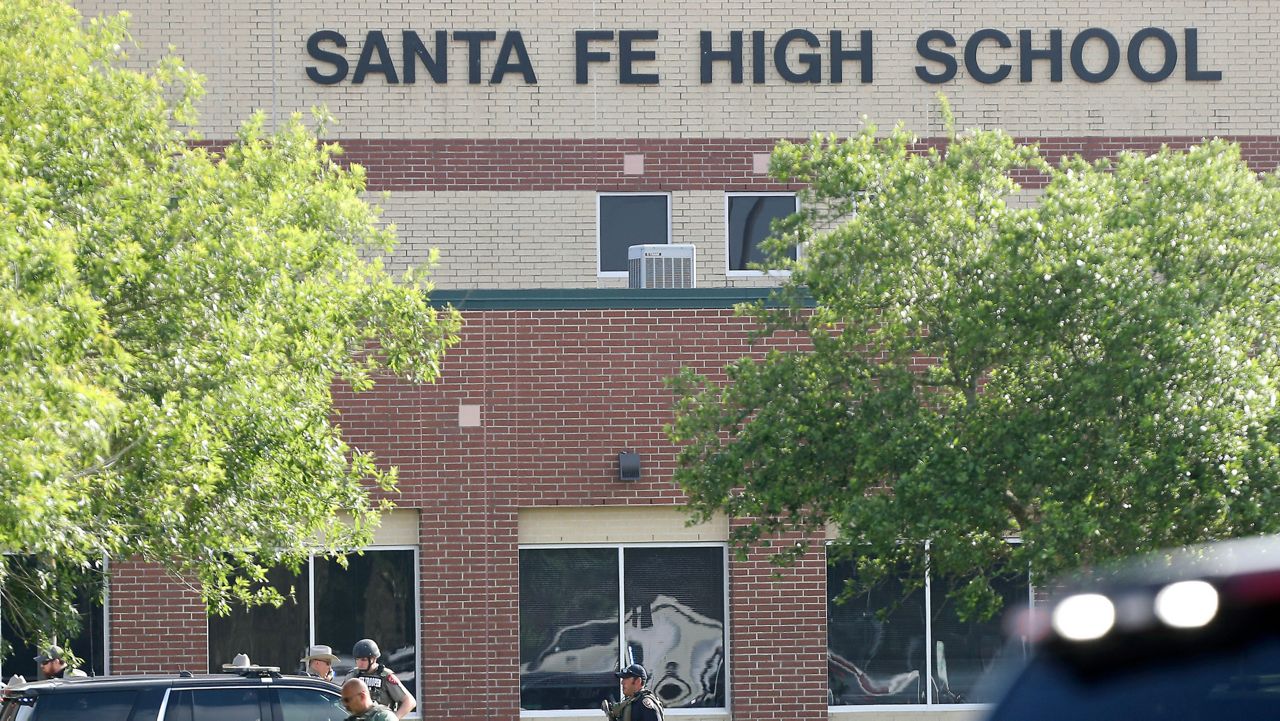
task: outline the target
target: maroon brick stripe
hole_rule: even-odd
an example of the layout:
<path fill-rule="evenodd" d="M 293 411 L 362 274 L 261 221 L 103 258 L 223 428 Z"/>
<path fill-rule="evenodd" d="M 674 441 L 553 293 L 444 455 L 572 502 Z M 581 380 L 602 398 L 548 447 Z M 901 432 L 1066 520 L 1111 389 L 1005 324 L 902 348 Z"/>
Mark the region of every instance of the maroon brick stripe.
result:
<path fill-rule="evenodd" d="M 791 189 L 753 171 L 753 155 L 771 151 L 775 139 L 428 139 L 338 140 L 345 151 L 343 162 L 360 164 L 366 169 L 370 191 L 670 191 L 695 190 L 762 191 Z M 1152 153 L 1164 145 L 1181 150 L 1203 141 L 1198 136 L 1018 137 L 1020 143 L 1038 143 L 1044 156 L 1052 162 L 1075 153 L 1089 160 L 1113 156 L 1124 149 Z M 1273 171 L 1280 165 L 1280 136 L 1228 136 L 1241 145 L 1244 158 L 1255 171 Z M 644 155 L 644 175 L 626 175 L 623 171 L 623 156 L 630 154 Z M 1043 187 L 1045 176 L 1029 171 L 1015 175 L 1026 187 Z M 918 150 L 943 144 L 939 138 L 920 140 Z M 225 140 L 202 143 L 215 149 L 225 145 Z"/>

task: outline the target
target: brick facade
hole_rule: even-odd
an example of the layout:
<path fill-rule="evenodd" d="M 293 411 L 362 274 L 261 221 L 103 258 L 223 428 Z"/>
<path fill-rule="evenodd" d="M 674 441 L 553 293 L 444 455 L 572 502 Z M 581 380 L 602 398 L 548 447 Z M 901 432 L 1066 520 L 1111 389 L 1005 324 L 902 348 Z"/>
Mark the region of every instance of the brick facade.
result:
<path fill-rule="evenodd" d="M 959 127 L 1000 127 L 1054 159 L 1075 152 L 1093 160 L 1123 151 L 1187 146 L 1213 134 L 1237 140 L 1254 169 L 1272 171 L 1280 162 L 1280 125 L 1273 110 L 1280 79 L 1272 70 L 1280 6 L 1264 0 L 1214 4 L 1193 0 L 1089 7 L 1061 0 L 751 3 L 711 0 L 695 8 L 671 0 L 626 4 L 569 0 L 437 5 L 361 0 L 336 5 L 305 0 L 202 2 L 191 0 L 73 0 L 88 15 L 129 10 L 138 47 L 128 62 L 148 67 L 170 46 L 208 80 L 200 130 L 211 147 L 225 143 L 248 114 L 260 109 L 271 124 L 323 104 L 337 117 L 325 135 L 345 146 L 344 160 L 367 168 L 370 195 L 397 229 L 401 243 L 387 262 L 395 270 L 420 264 L 436 248 L 442 260 L 433 277 L 441 290 L 617 288 L 627 280 L 597 275 L 597 193 L 646 190 L 671 194 L 671 242 L 695 245 L 698 288 L 757 288 L 774 280 L 727 273 L 725 192 L 786 190 L 763 175 L 760 159 L 779 138 L 804 139 L 812 132 L 857 133 L 867 120 L 886 128 L 901 120 L 932 146 L 942 134 L 936 92 L 947 93 Z M 709 374 L 748 351 L 746 323 L 722 307 L 577 309 L 550 304 L 537 310 L 467 310 L 463 343 L 447 355 L 442 383 L 420 388 L 389 381 L 359 397 L 341 392 L 339 421 L 351 442 L 401 470 L 399 505 L 419 511 L 422 716 L 434 720 L 519 718 L 518 553 L 522 509 L 646 508 L 676 512 L 684 497 L 670 481 L 676 453 L 661 431 L 673 411 L 664 380 L 685 365 Z M 728 668 L 732 721 L 954 717 L 974 712 L 939 709 L 864 713 L 827 711 L 824 560 L 813 554 L 779 580 L 761 556 L 730 563 Z M 207 632 L 198 596 L 149 565 L 116 564 L 110 604 L 110 669 L 131 673 L 204 666 Z M 330 70 L 307 53 L 308 38 L 321 29 L 342 33 L 348 44 L 340 53 L 354 70 L 371 31 L 383 32 L 399 80 L 403 80 L 402 31 L 416 31 L 432 49 L 436 30 L 448 32 L 448 83 L 433 83 L 419 64 L 417 83 L 391 82 L 387 72 L 325 85 L 307 79 L 307 67 Z M 1105 28 L 1122 43 L 1118 72 L 1104 83 L 1088 83 L 1067 67 L 1060 83 L 1047 78 L 1048 62 L 1035 61 L 1031 82 L 1018 81 L 1018 30 L 1029 30 L 1037 48 L 1061 29 L 1065 66 L 1073 39 L 1086 28 Z M 612 59 L 589 67 L 589 83 L 576 83 L 574 32 L 580 30 L 654 30 L 660 37 L 638 47 L 655 55 L 637 68 L 661 76 L 657 83 L 620 83 L 618 38 L 591 46 Z M 1173 74 L 1159 82 L 1143 82 L 1126 65 L 1123 44 L 1147 26 L 1166 28 L 1180 53 Z M 706 31 L 722 51 L 734 31 L 761 32 L 768 46 L 757 84 L 754 50 L 744 47 L 744 83 L 731 83 L 727 63 L 714 64 L 711 83 L 700 78 L 700 33 Z M 937 28 L 956 37 L 957 76 L 941 85 L 921 81 L 917 38 Z M 814 31 L 822 48 L 791 47 L 782 62 L 798 67 L 800 51 L 822 55 L 820 83 L 788 82 L 779 75 L 772 44 L 794 28 Z M 1013 48 L 981 45 L 983 68 L 1011 65 L 1012 77 L 992 85 L 977 82 L 962 60 L 965 40 L 984 27 L 1011 35 Z M 857 46 L 861 29 L 874 32 L 874 78 L 861 83 L 858 62 L 845 63 L 843 82 L 832 82 L 831 30 L 844 30 L 846 47 Z M 511 74 L 489 83 L 503 32 L 521 31 L 538 83 Z M 479 44 L 480 82 L 469 82 L 468 44 L 452 33 L 493 29 L 497 39 Z M 616 453 L 635 448 L 645 459 L 642 482 L 616 481 Z M 1188 27 L 1197 30 L 1199 70 L 1221 72 L 1220 80 L 1188 80 Z M 459 405 L 480 405 L 481 425 L 459 426 Z M 1085 47 L 1084 64 L 1096 70 L 1102 61 L 1097 43 Z M 1160 64 L 1151 45 L 1139 55 L 1152 67 Z M 1029 173 L 1018 179 L 1033 190 L 1044 180 Z"/>

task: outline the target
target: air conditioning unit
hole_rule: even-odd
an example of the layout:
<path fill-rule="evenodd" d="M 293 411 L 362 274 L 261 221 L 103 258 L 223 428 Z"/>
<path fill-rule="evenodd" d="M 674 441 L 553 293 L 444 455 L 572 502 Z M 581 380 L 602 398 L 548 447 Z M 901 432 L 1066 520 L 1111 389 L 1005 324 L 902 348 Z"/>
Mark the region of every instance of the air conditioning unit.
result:
<path fill-rule="evenodd" d="M 634 289 L 643 288 L 649 289 L 660 288 L 694 288 L 694 245 L 647 244 L 630 246 L 628 253 L 629 287 Z"/>

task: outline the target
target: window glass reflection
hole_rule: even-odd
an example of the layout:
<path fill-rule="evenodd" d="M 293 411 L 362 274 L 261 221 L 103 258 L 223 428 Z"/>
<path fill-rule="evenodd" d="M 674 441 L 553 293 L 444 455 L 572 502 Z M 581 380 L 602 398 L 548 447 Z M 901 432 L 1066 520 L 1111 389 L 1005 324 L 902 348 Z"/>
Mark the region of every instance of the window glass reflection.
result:
<path fill-rule="evenodd" d="M 907 704 L 926 703 L 926 693 L 923 680 L 925 665 L 925 595 L 922 588 L 906 594 L 903 584 L 896 580 L 887 580 L 869 593 L 853 596 L 840 603 L 834 602 L 855 572 L 852 562 L 844 561 L 828 567 L 828 691 L 830 705 Z"/>
<path fill-rule="evenodd" d="M 619 659 L 618 553 L 616 548 L 553 548 L 520 550 L 520 640 L 521 708 L 529 710 L 598 708 L 601 700 L 610 694 L 617 695 L 617 684 L 613 674 Z"/>
<path fill-rule="evenodd" d="M 209 670 L 214 673 L 221 672 L 223 665 L 231 663 L 237 654 L 246 653 L 253 664 L 291 669 L 295 666 L 301 650 L 307 645 L 309 596 L 308 582 L 305 565 L 300 573 L 294 573 L 283 567 L 268 569 L 267 583 L 286 597 L 280 607 L 265 605 L 246 608 L 241 604 L 233 604 L 228 616 L 211 616 L 209 620 Z"/>
<path fill-rule="evenodd" d="M 374 639 L 381 652 L 380 662 L 392 670 L 416 699 L 420 697 L 416 675 L 419 667 L 416 642 L 416 623 L 417 603 L 414 551 L 407 549 L 370 551 L 348 557 L 345 571 L 334 559 L 315 558 L 315 642 L 331 646 L 340 660 L 333 666 L 339 679 L 355 667 L 351 651 L 357 640 L 365 638 Z M 299 646 L 289 667 L 296 666 L 302 646 Z"/>
<path fill-rule="evenodd" d="M 652 675 L 648 685 L 668 708 L 724 706 L 724 550 L 718 547 L 658 548 L 635 547 L 624 550 L 624 590 L 626 643 L 633 661 L 643 664 Z"/>
<path fill-rule="evenodd" d="M 760 244 L 771 235 L 771 224 L 776 219 L 786 218 L 797 210 L 796 197 L 791 195 L 734 195 L 728 197 L 728 246 L 730 270 L 748 270 L 752 264 L 763 263 L 766 259 L 766 255 Z M 794 259 L 796 254 L 794 246 L 788 250 L 788 257 Z"/>
<path fill-rule="evenodd" d="M 1002 612 L 986 620 L 973 619 L 961 621 L 957 613 L 955 601 L 946 597 L 953 584 L 947 579 L 934 579 L 931 585 L 932 636 L 934 649 L 932 673 L 935 703 L 968 703 L 993 700 L 976 698 L 975 690 L 982 687 L 980 681 L 993 666 L 1005 648 L 1002 624 L 1003 612 L 1020 606 L 1026 607 L 1029 601 L 1028 577 L 992 579 L 991 584 L 1003 599 Z"/>

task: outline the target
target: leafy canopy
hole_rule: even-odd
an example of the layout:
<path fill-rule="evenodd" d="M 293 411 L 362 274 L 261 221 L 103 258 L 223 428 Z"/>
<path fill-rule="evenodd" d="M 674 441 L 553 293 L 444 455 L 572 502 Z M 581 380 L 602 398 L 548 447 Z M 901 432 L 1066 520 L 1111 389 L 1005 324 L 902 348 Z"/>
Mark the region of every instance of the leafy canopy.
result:
<path fill-rule="evenodd" d="M 676 474 L 698 518 L 719 511 L 750 520 L 735 529 L 734 542 L 744 549 L 786 531 L 811 540 L 836 529 L 834 554 L 855 559 L 860 580 L 869 584 L 908 568 L 920 580 L 926 540 L 934 575 L 961 584 L 955 591 L 966 611 L 992 612 L 998 605 L 987 581 L 1007 572 L 1044 576 L 1154 548 L 1280 530 L 1277 319 L 1280 315 L 1280 191 L 1274 178 L 1251 173 L 1235 145 L 1213 139 L 1182 153 L 1166 149 L 1149 157 L 1126 152 L 1108 163 L 1068 159 L 1056 168 L 1000 131 L 953 133 L 943 149 L 914 152 L 914 138 L 900 126 L 882 138 L 871 128 L 848 140 L 816 136 L 806 144 L 780 143 L 770 169 L 780 182 L 804 184 L 799 212 L 774 229 L 771 266 L 792 271 L 773 301 L 739 308 L 758 320 L 761 337 L 806 339 L 803 350 L 769 350 L 726 366 L 722 377 L 703 378 L 687 370 L 674 381 L 680 399 L 671 437 L 683 445 Z M 1029 169 L 1049 176 L 1042 194 L 1019 194 L 1010 174 Z M 774 552 L 783 564 L 807 550 L 805 541 Z M 782 251 L 800 244 L 800 260 L 790 262 Z"/>
<path fill-rule="evenodd" d="M 93 567 L 103 558 L 142 557 L 197 581 L 207 604 L 224 612 L 230 599 L 269 600 L 255 585 L 268 565 L 300 563 L 309 553 L 348 550 L 367 539 L 379 509 L 368 489 L 392 489 L 395 471 L 377 467 L 369 455 L 347 445 L 332 419 L 334 379 L 363 391 L 381 371 L 424 382 L 436 378 L 443 351 L 457 340 L 458 315 L 428 307 L 425 285 L 416 277 L 392 278 L 376 259 L 395 239 L 364 199 L 364 171 L 335 165 L 336 146 L 321 145 L 296 117 L 272 135 L 255 116 L 220 155 L 194 146 L 190 130 L 202 79 L 170 58 L 148 73 L 124 69 L 125 16 L 83 22 L 75 11 L 55 0 L 6 0 L 0 4 L 0 484 L 0 549 L 37 561 L 31 571 L 6 578 L 2 612 L 26 637 L 66 635 L 75 625 L 70 588 L 95 581 Z"/>

